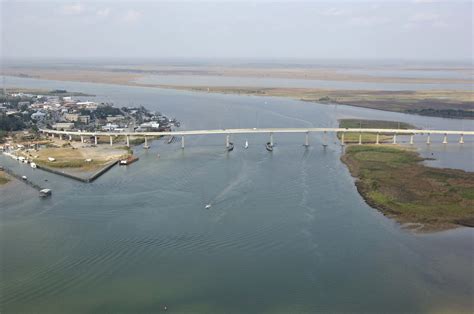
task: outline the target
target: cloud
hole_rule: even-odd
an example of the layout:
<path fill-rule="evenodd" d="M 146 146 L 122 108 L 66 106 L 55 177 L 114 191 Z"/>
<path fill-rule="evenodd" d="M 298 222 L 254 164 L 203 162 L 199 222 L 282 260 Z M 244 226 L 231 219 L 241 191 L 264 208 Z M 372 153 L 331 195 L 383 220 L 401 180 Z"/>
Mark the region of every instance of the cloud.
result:
<path fill-rule="evenodd" d="M 350 24 L 360 26 L 371 26 L 385 24 L 391 21 L 390 20 L 390 19 L 385 17 L 373 16 L 357 16 L 359 17 L 354 17 L 349 20 Z"/>
<path fill-rule="evenodd" d="M 97 10 L 96 15 L 100 17 L 108 17 L 110 13 L 110 8 L 103 8 L 105 9 L 101 9 Z"/>
<path fill-rule="evenodd" d="M 84 12 L 85 8 L 79 3 L 75 3 L 77 4 L 66 5 L 62 7 L 62 13 L 66 14 L 67 15 L 78 15 Z"/>
<path fill-rule="evenodd" d="M 330 8 L 324 11 L 322 14 L 328 16 L 341 16 L 346 15 L 346 11 L 339 8 L 338 8 L 332 7 L 334 8 Z"/>
<path fill-rule="evenodd" d="M 142 15 L 142 13 L 138 11 L 134 10 L 128 10 L 123 18 L 124 21 L 129 22 L 134 22 L 138 20 L 139 20 Z"/>
<path fill-rule="evenodd" d="M 412 23 L 426 23 L 435 22 L 439 20 L 439 15 L 431 13 L 417 13 L 419 14 L 412 15 L 409 20 Z"/>

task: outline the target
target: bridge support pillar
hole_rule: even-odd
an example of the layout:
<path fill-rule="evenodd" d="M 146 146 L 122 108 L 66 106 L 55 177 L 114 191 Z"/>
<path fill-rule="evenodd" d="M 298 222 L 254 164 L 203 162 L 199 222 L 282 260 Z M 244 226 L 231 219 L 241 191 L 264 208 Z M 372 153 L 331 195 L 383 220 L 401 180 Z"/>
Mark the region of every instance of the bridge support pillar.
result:
<path fill-rule="evenodd" d="M 431 144 L 431 136 L 429 133 L 428 135 L 426 144 L 429 145 Z"/>
<path fill-rule="evenodd" d="M 226 135 L 226 143 L 225 141 L 226 148 L 229 148 L 230 146 L 230 135 Z"/>
<path fill-rule="evenodd" d="M 113 146 L 113 138 L 114 137 L 110 136 L 110 146 Z"/>
<path fill-rule="evenodd" d="M 54 139 L 55 138 L 55 134 L 53 132 L 52 134 L 52 138 Z"/>
<path fill-rule="evenodd" d="M 464 137 L 462 133 L 459 141 L 459 144 L 464 144 Z"/>
<path fill-rule="evenodd" d="M 144 140 L 145 140 L 144 144 L 144 148 L 147 149 L 151 147 L 148 145 L 148 143 L 147 136 L 144 136 Z"/>
<path fill-rule="evenodd" d="M 72 135 L 69 135 L 69 141 L 72 141 Z"/>
<path fill-rule="evenodd" d="M 309 132 L 310 131 L 306 132 L 305 137 L 305 142 L 304 146 L 308 147 L 309 145 Z"/>
<path fill-rule="evenodd" d="M 63 137 L 61 133 L 59 136 L 60 141 L 61 140 L 63 140 Z M 53 135 L 53 137 L 54 137 L 54 136 Z"/>
<path fill-rule="evenodd" d="M 445 134 L 443 140 L 444 141 L 441 143 L 446 144 L 448 143 L 447 140 L 447 134 Z"/>
<path fill-rule="evenodd" d="M 410 137 L 410 145 L 413 145 L 414 143 L 414 137 L 413 133 Z"/>
<path fill-rule="evenodd" d="M 128 134 L 126 137 L 126 146 L 129 147 L 130 147 L 130 140 Z"/>
<path fill-rule="evenodd" d="M 358 145 L 361 145 L 362 143 L 362 135 L 360 132 L 359 135 Z"/>
<path fill-rule="evenodd" d="M 380 144 L 379 137 L 380 139 L 380 135 L 378 132 L 376 135 L 376 143 L 374 144 L 378 144 L 376 145 Z"/>
<path fill-rule="evenodd" d="M 273 133 L 270 133 L 270 146 L 274 146 L 274 144 Z"/>
<path fill-rule="evenodd" d="M 396 132 L 393 136 L 393 144 L 397 144 L 397 135 Z"/>
<path fill-rule="evenodd" d="M 94 141 L 96 146 L 98 143 L 98 137 L 96 136 L 94 136 Z"/>
<path fill-rule="evenodd" d="M 345 134 L 346 133 L 342 132 L 341 137 L 341 146 L 344 146 L 345 144 Z"/>
<path fill-rule="evenodd" d="M 183 150 L 185 145 L 184 142 L 185 144 L 184 136 L 182 136 L 181 139 L 181 147 Z"/>
<path fill-rule="evenodd" d="M 81 143 L 84 143 L 84 136 L 81 136 Z"/>
<path fill-rule="evenodd" d="M 323 147 L 324 147 L 328 146 L 327 141 L 327 131 L 324 131 L 323 134 Z"/>

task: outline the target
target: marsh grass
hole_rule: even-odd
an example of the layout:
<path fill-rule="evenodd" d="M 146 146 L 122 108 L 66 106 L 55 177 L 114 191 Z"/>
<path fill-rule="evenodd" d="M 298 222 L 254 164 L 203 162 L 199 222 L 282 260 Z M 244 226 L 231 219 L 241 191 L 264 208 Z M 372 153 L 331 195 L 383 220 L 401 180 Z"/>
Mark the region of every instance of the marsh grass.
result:
<path fill-rule="evenodd" d="M 359 191 L 369 204 L 387 214 L 395 216 L 400 222 L 421 223 L 425 225 L 425 230 L 450 228 L 455 224 L 471 225 L 474 220 L 474 173 L 453 169 L 444 169 L 434 168 L 423 165 L 422 160 L 416 152 L 406 150 L 402 148 L 370 145 L 348 146 L 342 159 L 348 166 L 352 175 L 358 179 L 357 186 Z"/>

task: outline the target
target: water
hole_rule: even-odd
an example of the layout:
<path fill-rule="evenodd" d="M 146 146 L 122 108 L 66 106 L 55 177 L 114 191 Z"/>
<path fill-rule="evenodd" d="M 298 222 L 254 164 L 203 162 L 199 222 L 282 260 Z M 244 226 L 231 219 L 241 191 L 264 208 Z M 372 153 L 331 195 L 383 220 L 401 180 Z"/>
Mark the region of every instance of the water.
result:
<path fill-rule="evenodd" d="M 150 150 L 135 148 L 141 160 L 128 167 L 116 167 L 91 184 L 85 184 L 36 170 L 0 156 L 0 162 L 53 190 L 53 197 L 40 200 L 36 192 L 17 180 L 0 190 L 1 292 L 2 312 L 92 312 L 158 312 L 166 304 L 171 312 L 246 312 L 401 312 L 470 311 L 473 306 L 472 262 L 474 258 L 473 229 L 464 228 L 428 235 L 413 235 L 365 204 L 355 188 L 350 174 L 339 160 L 341 149 L 333 137 L 327 149 L 322 149 L 320 136 L 311 136 L 309 149 L 303 149 L 303 135 L 277 135 L 274 153 L 270 154 L 264 148 L 267 135 L 244 136 L 232 136 L 236 147 L 232 153 L 225 152 L 223 136 L 200 136 L 186 139 L 186 149 L 182 151 L 178 143 L 168 145 L 165 140 L 154 141 Z M 133 87 L 9 78 L 7 83 L 15 86 L 72 90 L 96 94 L 98 99 L 112 101 L 119 105 L 142 104 L 182 120 L 182 129 L 285 126 L 290 127 L 335 126 L 339 117 L 354 117 L 400 120 L 431 128 L 474 129 L 472 122 L 415 116 L 341 106 L 326 106 L 284 99 L 204 94 Z M 472 167 L 473 139 L 467 138 L 459 160 L 459 144 L 425 146 L 420 136 L 417 146 L 423 154 L 439 154 L 441 166 Z M 247 138 L 250 145 L 246 151 L 242 147 Z M 214 204 L 210 210 L 203 209 L 206 203 Z"/>
<path fill-rule="evenodd" d="M 224 87 L 261 87 L 274 88 L 278 87 L 285 88 L 319 88 L 353 90 L 472 90 L 472 84 L 454 83 L 382 83 L 378 82 L 374 83 L 368 82 L 347 81 L 306 79 L 262 78 L 255 78 L 232 76 L 233 77 L 205 75 L 147 75 L 135 80 L 139 84 L 149 84 L 179 86 L 207 86 L 211 87 L 215 86 Z M 377 73 L 376 71 L 370 70 L 370 73 Z"/>

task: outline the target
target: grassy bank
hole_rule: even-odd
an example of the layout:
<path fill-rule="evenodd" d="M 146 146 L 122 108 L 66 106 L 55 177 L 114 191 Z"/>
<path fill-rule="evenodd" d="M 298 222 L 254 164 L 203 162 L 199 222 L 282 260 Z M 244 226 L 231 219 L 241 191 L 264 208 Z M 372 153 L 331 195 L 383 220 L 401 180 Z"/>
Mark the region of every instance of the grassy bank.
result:
<path fill-rule="evenodd" d="M 0 186 L 5 184 L 9 182 L 10 180 L 4 171 L 0 170 Z"/>
<path fill-rule="evenodd" d="M 95 147 L 81 148 L 74 147 L 67 143 L 66 147 L 51 147 L 42 149 L 36 152 L 37 156 L 32 160 L 40 166 L 59 169 L 72 169 L 86 172 L 99 170 L 113 160 L 117 160 L 128 155 L 129 153 L 128 148 L 124 149 L 121 147 L 110 147 L 106 145 Z M 49 157 L 56 159 L 53 162 L 49 161 Z"/>
<path fill-rule="evenodd" d="M 183 86 L 161 86 L 165 88 L 169 88 L 193 91 L 232 94 L 264 96 L 281 97 L 287 97 L 297 99 L 304 101 L 326 104 L 337 104 L 389 111 L 450 118 L 457 118 L 474 119 L 474 104 L 472 91 L 445 91 L 441 90 L 397 91 L 359 90 L 338 90 L 322 89 L 300 88 L 270 88 L 248 87 L 217 87 Z"/>
<path fill-rule="evenodd" d="M 348 119 L 340 119 L 339 122 L 339 128 L 352 128 L 385 129 L 416 129 L 416 127 L 408 123 L 392 121 L 376 120 Z M 370 133 L 360 133 L 362 141 L 362 143 L 366 143 L 373 144 L 376 142 L 376 134 Z M 359 143 L 359 133 L 345 133 L 344 138 L 345 143 Z M 392 142 L 393 138 L 393 134 L 379 134 L 379 143 L 385 143 Z M 338 132 L 337 137 L 341 140 L 341 132 Z"/>
<path fill-rule="evenodd" d="M 432 168 L 421 164 L 422 158 L 415 152 L 400 148 L 370 145 L 348 146 L 344 155 L 341 159 L 348 167 L 352 175 L 357 179 L 356 184 L 359 192 L 370 205 L 378 209 L 383 213 L 396 219 L 402 223 L 420 223 L 424 231 L 445 229 L 459 225 L 474 226 L 474 173 L 466 172 L 461 170 Z"/>

